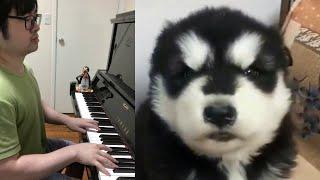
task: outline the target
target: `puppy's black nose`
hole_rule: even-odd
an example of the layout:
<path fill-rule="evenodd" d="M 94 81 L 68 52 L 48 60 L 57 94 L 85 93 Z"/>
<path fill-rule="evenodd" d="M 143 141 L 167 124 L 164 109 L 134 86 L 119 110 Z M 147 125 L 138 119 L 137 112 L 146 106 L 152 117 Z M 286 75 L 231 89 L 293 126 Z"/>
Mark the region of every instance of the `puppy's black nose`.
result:
<path fill-rule="evenodd" d="M 234 107 L 230 106 L 222 106 L 218 107 L 210 106 L 206 106 L 204 110 L 203 115 L 206 122 L 212 123 L 217 126 L 217 127 L 222 128 L 228 125 L 230 126 L 234 124 L 236 117 L 236 111 Z"/>

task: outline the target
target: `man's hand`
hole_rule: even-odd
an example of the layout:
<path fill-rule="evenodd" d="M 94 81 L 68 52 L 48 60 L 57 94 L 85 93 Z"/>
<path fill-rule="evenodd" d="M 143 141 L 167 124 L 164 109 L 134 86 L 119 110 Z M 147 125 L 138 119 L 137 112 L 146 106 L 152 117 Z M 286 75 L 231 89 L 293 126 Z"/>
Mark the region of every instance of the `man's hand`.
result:
<path fill-rule="evenodd" d="M 113 163 L 118 163 L 117 161 L 106 152 L 104 151 L 110 151 L 112 150 L 108 147 L 102 144 L 82 143 L 70 146 L 68 147 L 73 149 L 76 155 L 76 161 L 82 164 L 95 166 L 103 173 L 107 175 L 111 175 L 107 172 L 106 168 L 110 168 L 113 169 L 119 167 Z"/>
<path fill-rule="evenodd" d="M 98 126 L 98 121 L 97 121 L 90 119 L 76 118 L 72 118 L 67 121 L 66 124 L 70 129 L 81 133 L 86 133 L 87 129 L 91 128 L 93 129 L 100 130 L 100 128 Z"/>

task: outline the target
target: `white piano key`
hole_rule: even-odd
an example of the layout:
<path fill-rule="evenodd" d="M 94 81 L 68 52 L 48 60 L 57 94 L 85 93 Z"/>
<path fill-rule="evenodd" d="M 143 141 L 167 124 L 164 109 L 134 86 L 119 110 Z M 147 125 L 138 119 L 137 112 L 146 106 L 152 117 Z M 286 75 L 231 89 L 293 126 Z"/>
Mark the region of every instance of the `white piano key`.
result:
<path fill-rule="evenodd" d="M 135 177 L 135 173 L 115 173 L 114 174 L 113 169 L 109 169 L 107 168 L 108 173 L 110 174 L 109 178 L 112 177 L 117 177 L 115 178 L 122 177 Z M 99 171 L 99 175 L 102 177 L 107 178 L 108 176 Z"/>
<path fill-rule="evenodd" d="M 79 110 L 80 116 L 83 118 L 89 119 L 93 119 L 89 111 L 89 109 L 86 103 L 82 93 L 75 93 L 75 98 L 77 102 Z M 101 172 L 99 170 L 98 175 L 98 176 L 100 180 L 117 180 L 118 177 L 135 177 L 135 173 L 115 173 L 114 174 L 113 169 L 108 169 L 107 167 L 107 171 L 109 172 L 111 176 L 107 176 Z M 88 141 L 91 143 L 102 144 L 102 142 L 99 136 L 103 134 L 104 135 L 120 135 L 117 133 L 101 133 L 97 131 L 94 129 L 88 129 L 87 134 Z M 112 157 L 117 158 L 125 158 L 132 159 L 132 155 L 111 155 Z M 109 144 L 105 145 L 111 148 L 116 147 L 126 148 L 126 146 L 124 145 L 107 145 Z M 100 119 L 108 119 L 110 118 L 97 117 Z M 112 126 L 98 126 L 101 127 L 114 127 Z M 99 114 L 103 114 L 104 113 L 94 112 Z M 100 106 L 95 106 L 98 107 L 102 107 Z"/>
<path fill-rule="evenodd" d="M 99 125 L 99 127 L 114 128 L 114 126 L 109 126 Z"/>
<path fill-rule="evenodd" d="M 135 177 L 134 173 L 127 173 L 127 174 L 123 176 L 115 175 L 114 174 L 111 176 L 107 176 L 101 172 L 99 170 L 99 175 L 98 176 L 100 180 L 117 180 L 118 177 Z M 134 175 L 131 175 L 132 174 Z"/>

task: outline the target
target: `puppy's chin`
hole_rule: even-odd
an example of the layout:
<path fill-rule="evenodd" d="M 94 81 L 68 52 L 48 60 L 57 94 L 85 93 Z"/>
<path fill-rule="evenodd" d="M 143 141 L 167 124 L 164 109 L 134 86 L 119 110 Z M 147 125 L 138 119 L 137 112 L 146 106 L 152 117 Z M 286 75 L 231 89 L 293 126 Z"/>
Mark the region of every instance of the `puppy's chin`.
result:
<path fill-rule="evenodd" d="M 233 134 L 228 132 L 218 131 L 219 132 L 210 133 L 208 136 L 208 138 L 214 140 L 218 142 L 227 142 L 233 140 L 237 138 L 237 136 Z"/>

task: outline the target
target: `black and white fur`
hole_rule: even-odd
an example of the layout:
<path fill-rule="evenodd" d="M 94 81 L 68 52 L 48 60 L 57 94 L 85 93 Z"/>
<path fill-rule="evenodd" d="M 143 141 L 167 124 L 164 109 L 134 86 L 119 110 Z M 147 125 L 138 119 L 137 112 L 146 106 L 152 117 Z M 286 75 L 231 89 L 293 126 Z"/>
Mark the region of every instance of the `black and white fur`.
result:
<path fill-rule="evenodd" d="M 158 38 L 152 57 L 150 76 L 151 82 L 148 100 L 142 105 L 136 116 L 137 126 L 137 173 L 138 179 L 158 180 L 269 180 L 289 178 L 291 169 L 295 166 L 295 159 L 296 153 L 291 134 L 291 125 L 289 114 L 291 103 L 291 92 L 286 83 L 285 78 L 287 73 L 286 69 L 291 63 L 291 59 L 284 47 L 281 37 L 274 29 L 265 26 L 238 11 L 231 10 L 226 8 L 215 9 L 206 8 L 178 22 L 169 24 L 162 32 Z M 208 119 L 206 112 L 207 107 L 211 108 L 232 107 L 232 118 Z M 224 132 L 231 139 L 221 140 Z M 224 122 L 231 119 L 233 123 Z"/>

